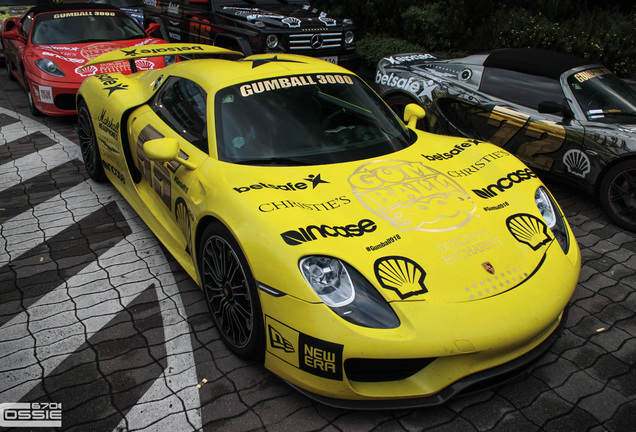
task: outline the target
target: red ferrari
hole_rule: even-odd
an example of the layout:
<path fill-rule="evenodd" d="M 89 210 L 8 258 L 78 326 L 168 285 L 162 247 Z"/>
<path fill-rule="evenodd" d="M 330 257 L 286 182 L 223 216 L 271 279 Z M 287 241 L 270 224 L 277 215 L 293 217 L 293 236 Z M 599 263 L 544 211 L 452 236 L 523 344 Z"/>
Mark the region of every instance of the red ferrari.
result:
<path fill-rule="evenodd" d="M 10 79 L 19 81 L 26 90 L 32 115 L 76 115 L 75 95 L 82 81 L 88 76 L 99 74 L 104 76 L 104 89 L 113 92 L 121 89 L 108 85 L 107 74 L 115 72 L 127 73 L 163 67 L 176 60 L 175 56 L 155 57 L 80 68 L 89 60 L 108 51 L 130 47 L 132 51 L 148 45 L 166 42 L 149 36 L 156 28 L 156 24 L 151 25 L 146 31 L 126 13 L 112 6 L 89 4 L 69 4 L 65 5 L 39 6 L 32 8 L 21 18 L 10 18 L 5 25 L 5 31 L 0 35 L 5 52 L 5 64 Z"/>

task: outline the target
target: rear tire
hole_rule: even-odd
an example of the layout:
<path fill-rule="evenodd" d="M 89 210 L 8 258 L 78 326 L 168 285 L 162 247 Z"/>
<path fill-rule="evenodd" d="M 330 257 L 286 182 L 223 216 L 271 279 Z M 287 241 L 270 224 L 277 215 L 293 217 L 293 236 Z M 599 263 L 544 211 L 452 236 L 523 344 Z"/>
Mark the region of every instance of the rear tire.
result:
<path fill-rule="evenodd" d="M 91 116 L 86 104 L 83 100 L 79 102 L 78 111 L 78 133 L 80 148 L 85 167 L 91 179 L 97 182 L 106 182 L 107 178 L 103 168 L 102 162 L 94 130 Z"/>
<path fill-rule="evenodd" d="M 620 227 L 631 231 L 636 232 L 636 160 L 633 159 L 620 162 L 610 169 L 602 179 L 600 190 L 600 198 L 602 207 L 613 223 Z"/>
<path fill-rule="evenodd" d="M 5 65 L 7 73 L 9 80 L 14 81 L 16 81 L 16 79 L 14 75 L 13 74 L 13 69 L 10 61 L 8 57 L 8 56 L 5 55 Z"/>

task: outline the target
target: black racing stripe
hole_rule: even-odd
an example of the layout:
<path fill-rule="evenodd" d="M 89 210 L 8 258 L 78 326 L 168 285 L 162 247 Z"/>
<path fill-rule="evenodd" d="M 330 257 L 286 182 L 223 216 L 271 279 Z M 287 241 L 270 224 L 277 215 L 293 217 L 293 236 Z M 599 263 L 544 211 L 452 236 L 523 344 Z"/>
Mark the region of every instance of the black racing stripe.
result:
<path fill-rule="evenodd" d="M 62 424 L 65 431 L 114 430 L 160 376 L 167 367 L 167 357 L 163 327 L 163 322 L 154 284 L 150 284 L 145 290 L 75 351 L 66 358 L 26 395 L 22 398 L 22 402 L 39 402 L 62 403 Z"/>
<path fill-rule="evenodd" d="M 116 244 L 132 232 L 124 217 L 114 201 L 105 206 L 13 260 L 0 268 L 0 300 L 0 327 L 65 281 L 77 274 Z"/>
<path fill-rule="evenodd" d="M 17 185 L 0 192 L 0 207 L 2 207 L 2 211 L 0 211 L 0 224 L 58 195 L 64 191 L 77 185 L 86 180 L 88 176 L 81 161 L 74 159 L 36 176 Z"/>
<path fill-rule="evenodd" d="M 57 143 L 57 142 L 41 132 L 35 132 L 31 134 L 7 143 L 6 145 L 0 146 L 0 165 L 2 165 L 9 162 L 29 155 L 45 149 Z M 0 127 L 1 125 L 1 118 L 0 120 Z"/>

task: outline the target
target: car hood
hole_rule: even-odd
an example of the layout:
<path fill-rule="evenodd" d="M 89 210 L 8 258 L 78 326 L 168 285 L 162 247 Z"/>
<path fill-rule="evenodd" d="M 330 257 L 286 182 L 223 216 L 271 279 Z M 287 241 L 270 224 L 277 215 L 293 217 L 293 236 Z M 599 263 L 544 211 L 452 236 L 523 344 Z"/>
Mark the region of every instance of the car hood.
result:
<path fill-rule="evenodd" d="M 246 7 L 228 6 L 222 6 L 218 7 L 217 12 L 239 18 L 249 21 L 260 21 L 271 27 L 286 28 L 305 28 L 328 27 L 337 25 L 338 21 L 328 17 L 323 13 L 309 6 L 277 4 L 268 5 L 262 8 L 258 7 L 250 7 L 246 3 Z"/>
<path fill-rule="evenodd" d="M 55 62 L 64 72 L 69 77 L 75 77 L 81 81 L 86 77 L 97 74 L 118 72 L 131 73 L 129 62 L 123 61 L 90 66 L 85 68 L 81 68 L 86 62 L 104 53 L 117 49 L 161 43 L 166 43 L 160 39 L 148 38 L 141 41 L 137 39 L 129 41 L 96 42 L 62 45 L 36 45 L 31 48 L 31 56 L 33 60 L 41 58 L 49 59 Z M 163 62 L 160 58 L 136 59 L 135 61 L 138 71 L 154 69 L 163 66 Z"/>
<path fill-rule="evenodd" d="M 303 167 L 233 167 L 227 172 L 233 186 L 228 192 L 235 204 L 231 217 L 251 222 L 242 224 L 236 233 L 245 247 L 257 280 L 289 294 L 312 300 L 299 286 L 307 287 L 297 267 L 298 260 L 309 255 L 329 255 L 347 262 L 378 288 L 387 301 L 465 302 L 499 294 L 524 283 L 538 272 L 549 251 L 566 257 L 537 209 L 534 196 L 541 183 L 529 169 L 508 152 L 490 144 L 422 134 L 425 139 L 435 139 L 423 147 L 414 146 L 385 157 L 341 164 Z M 271 268 L 290 269 L 275 274 Z"/>

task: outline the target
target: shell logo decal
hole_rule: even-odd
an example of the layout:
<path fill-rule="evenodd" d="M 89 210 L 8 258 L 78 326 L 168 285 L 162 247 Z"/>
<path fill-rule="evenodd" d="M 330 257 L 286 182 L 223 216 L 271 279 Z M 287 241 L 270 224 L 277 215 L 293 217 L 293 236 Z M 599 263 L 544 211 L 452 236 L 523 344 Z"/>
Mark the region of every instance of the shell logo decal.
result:
<path fill-rule="evenodd" d="M 539 249 L 543 245 L 550 243 L 551 239 L 548 233 L 548 228 L 546 224 L 536 216 L 524 213 L 511 216 L 506 220 L 506 224 L 510 232 L 516 240 L 527 245 L 535 251 Z"/>
<path fill-rule="evenodd" d="M 564 154 L 563 158 L 563 162 L 566 167 L 568 172 L 579 177 L 584 178 L 590 172 L 591 166 L 589 158 L 586 154 L 579 150 L 569 150 Z"/>
<path fill-rule="evenodd" d="M 355 196 L 366 208 L 398 229 L 405 231 L 415 230 L 427 232 L 443 232 L 458 229 L 470 221 L 475 211 L 476 207 L 467 192 L 456 182 L 444 174 L 419 162 L 396 160 L 383 160 L 367 163 L 357 168 L 348 180 Z"/>
<path fill-rule="evenodd" d="M 396 256 L 390 256 L 376 260 L 374 267 L 375 276 L 382 287 L 396 292 L 402 300 L 412 296 L 429 292 L 424 283 L 426 273 L 419 264 L 408 258 Z"/>

